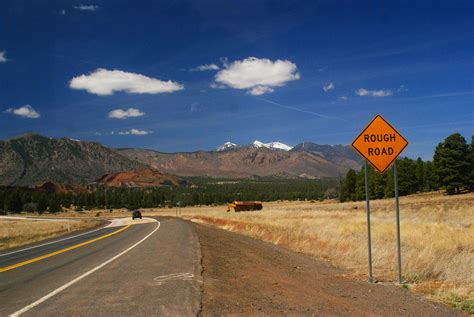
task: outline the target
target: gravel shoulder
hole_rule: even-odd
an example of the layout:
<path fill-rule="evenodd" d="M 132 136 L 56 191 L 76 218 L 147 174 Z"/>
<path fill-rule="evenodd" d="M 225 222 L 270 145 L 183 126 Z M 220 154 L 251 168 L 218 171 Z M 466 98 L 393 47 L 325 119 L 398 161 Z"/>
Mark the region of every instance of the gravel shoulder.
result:
<path fill-rule="evenodd" d="M 344 271 L 337 269 L 322 261 L 261 241 L 206 225 L 193 223 L 201 245 L 202 260 L 203 294 L 201 316 L 230 315 L 372 315 L 395 316 L 461 316 L 464 315 L 441 304 L 431 302 L 403 288 L 394 285 L 374 284 L 353 280 L 344 276 Z"/>

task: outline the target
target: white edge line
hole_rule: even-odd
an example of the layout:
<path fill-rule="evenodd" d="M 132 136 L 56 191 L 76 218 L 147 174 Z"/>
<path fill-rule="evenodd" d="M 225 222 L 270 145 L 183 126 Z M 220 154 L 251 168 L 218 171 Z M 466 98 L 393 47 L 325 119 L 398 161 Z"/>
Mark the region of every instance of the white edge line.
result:
<path fill-rule="evenodd" d="M 97 266 L 85 273 L 76 278 L 60 287 L 41 298 L 29 305 L 9 315 L 11 317 L 17 317 L 42 303 L 76 283 L 86 277 L 105 266 L 121 256 L 134 248 L 140 244 L 158 230 L 160 226 L 160 222 L 156 220 L 158 226 L 154 230 L 142 239 L 133 245 L 108 260 Z"/>
<path fill-rule="evenodd" d="M 103 227 L 90 231 L 89 231 L 62 239 L 56 240 L 46 243 L 18 250 L 6 253 L 0 254 L 0 258 L 1 257 L 17 253 L 33 249 L 52 244 L 60 242 L 77 237 L 92 233 L 106 228 L 107 227 Z"/>

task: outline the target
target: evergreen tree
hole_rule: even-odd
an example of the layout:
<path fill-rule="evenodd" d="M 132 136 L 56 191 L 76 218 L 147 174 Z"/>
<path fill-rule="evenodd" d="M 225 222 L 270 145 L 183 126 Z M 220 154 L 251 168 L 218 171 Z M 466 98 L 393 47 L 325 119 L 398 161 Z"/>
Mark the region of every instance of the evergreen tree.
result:
<path fill-rule="evenodd" d="M 412 160 L 408 158 L 404 158 L 397 161 L 397 167 L 398 185 L 399 195 L 403 196 L 409 194 L 416 193 L 417 188 L 416 169 L 416 163 Z"/>
<path fill-rule="evenodd" d="M 371 180 L 372 184 L 371 189 L 372 187 L 371 198 L 374 199 L 379 199 L 384 198 L 387 180 L 386 179 L 386 174 L 383 174 L 379 173 L 373 169 L 372 170 L 372 175 Z"/>
<path fill-rule="evenodd" d="M 420 157 L 418 157 L 415 164 L 416 187 L 416 191 L 420 191 L 420 192 L 424 191 L 425 179 L 424 180 L 425 174 L 425 170 L 424 172 L 425 166 L 425 165 L 423 161 Z"/>
<path fill-rule="evenodd" d="M 384 196 L 386 198 L 394 197 L 394 170 L 393 165 L 386 173 L 386 184 Z"/>
<path fill-rule="evenodd" d="M 62 211 L 62 208 L 57 198 L 52 198 L 49 204 L 49 212 L 54 214 Z"/>
<path fill-rule="evenodd" d="M 357 175 L 356 187 L 355 194 L 356 200 L 364 200 L 365 198 L 365 171 L 363 166 Z"/>
<path fill-rule="evenodd" d="M 344 200 L 356 200 L 356 192 L 357 176 L 356 172 L 352 169 L 350 169 L 347 173 L 345 179 L 343 187 L 344 191 Z"/>
<path fill-rule="evenodd" d="M 40 215 L 44 213 L 47 210 L 48 206 L 48 202 L 45 195 L 43 194 L 39 196 L 38 201 L 37 210 Z"/>
<path fill-rule="evenodd" d="M 468 146 L 463 136 L 461 136 L 458 132 L 447 137 L 444 142 L 439 143 L 435 150 L 433 163 L 441 186 L 445 187 L 448 194 L 459 193 L 463 187 L 469 187 L 469 175 L 472 168 L 468 156 Z"/>
<path fill-rule="evenodd" d="M 470 169 L 468 181 L 469 188 L 471 192 L 474 191 L 474 135 L 472 135 L 471 138 L 471 143 L 469 147 L 468 160 L 468 161 L 470 165 Z"/>
<path fill-rule="evenodd" d="M 11 192 L 6 198 L 4 202 L 4 210 L 10 212 L 15 212 L 13 213 L 21 212 L 23 206 L 20 194 L 17 192 Z"/>
<path fill-rule="evenodd" d="M 431 191 L 439 188 L 438 184 L 437 183 L 435 174 L 433 168 L 433 164 L 430 160 L 425 163 L 424 174 L 424 191 Z"/>

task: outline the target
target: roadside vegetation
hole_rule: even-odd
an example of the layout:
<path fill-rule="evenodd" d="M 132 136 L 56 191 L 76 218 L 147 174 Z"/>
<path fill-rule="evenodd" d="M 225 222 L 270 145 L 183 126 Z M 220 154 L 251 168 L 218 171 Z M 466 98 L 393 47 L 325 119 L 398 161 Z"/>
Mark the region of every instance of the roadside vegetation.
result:
<path fill-rule="evenodd" d="M 33 243 L 65 234 L 71 232 L 90 228 L 96 226 L 99 222 L 90 220 L 68 221 L 63 220 L 58 221 L 20 220 L 0 219 L 0 250 L 2 250 L 28 244 Z"/>
<path fill-rule="evenodd" d="M 458 194 L 468 192 L 474 190 L 474 136 L 471 137 L 471 143 L 469 146 L 465 139 L 458 132 L 447 137 L 443 142 L 439 143 L 434 152 L 433 162 L 429 161 L 424 161 L 420 158 L 413 160 L 408 158 L 404 158 L 397 160 L 399 194 L 402 196 L 412 194 L 419 192 L 427 192 L 439 189 L 445 189 L 447 194 Z M 356 201 L 365 199 L 365 186 L 364 169 L 363 167 L 357 172 L 351 169 L 347 173 L 344 179 L 340 179 L 339 187 L 340 201 Z M 373 168 L 369 167 L 369 198 L 376 199 L 394 197 L 393 176 L 393 167 L 385 174 L 377 173 Z"/>
<path fill-rule="evenodd" d="M 79 192 L 57 193 L 40 192 L 24 187 L 0 187 L 0 214 L 5 213 L 35 212 L 42 214 L 46 212 L 57 213 L 72 209 L 78 212 L 95 209 L 109 209 L 126 208 L 130 209 L 145 208 L 175 207 L 179 202 L 180 206 L 223 204 L 236 199 L 241 200 L 254 200 L 271 201 L 280 199 L 293 200 L 321 200 L 328 196 L 336 197 L 336 191 L 337 181 L 332 179 L 292 179 L 276 178 L 235 179 L 191 178 L 192 186 L 188 187 L 123 188 L 93 187 Z"/>
<path fill-rule="evenodd" d="M 436 300 L 474 314 L 474 193 L 452 196 L 438 192 L 412 195 L 400 198 L 403 277 L 406 287 Z M 224 229 L 237 232 L 327 260 L 336 266 L 348 269 L 347 274 L 351 277 L 359 279 L 367 279 L 367 232 L 365 202 L 349 202 L 343 203 L 327 202 L 277 202 L 265 204 L 262 212 L 225 212 L 225 206 L 210 208 L 182 208 L 182 217 L 214 225 Z M 395 205 L 393 199 L 372 200 L 372 232 L 374 276 L 377 281 L 396 283 L 396 242 Z M 167 214 L 174 215 L 170 210 Z"/>

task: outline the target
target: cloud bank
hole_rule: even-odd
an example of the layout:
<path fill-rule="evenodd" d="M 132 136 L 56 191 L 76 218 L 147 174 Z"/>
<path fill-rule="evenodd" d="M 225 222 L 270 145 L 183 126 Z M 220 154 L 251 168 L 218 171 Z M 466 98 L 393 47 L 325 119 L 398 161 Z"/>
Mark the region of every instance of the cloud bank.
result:
<path fill-rule="evenodd" d="M 6 57 L 6 51 L 0 51 L 0 63 L 3 63 L 8 61 L 8 59 Z"/>
<path fill-rule="evenodd" d="M 116 109 L 109 112 L 108 117 L 109 118 L 122 119 L 126 119 L 132 117 L 139 117 L 145 115 L 145 113 L 140 111 L 139 109 L 134 108 L 130 108 L 126 110 L 118 109 Z"/>
<path fill-rule="evenodd" d="M 89 5 L 81 4 L 77 6 L 72 7 L 74 8 L 74 9 L 82 11 L 95 11 L 100 7 L 97 5 Z"/>
<path fill-rule="evenodd" d="M 215 77 L 216 86 L 225 86 L 237 89 L 247 89 L 249 94 L 254 95 L 260 95 L 274 91 L 273 87 L 280 87 L 291 81 L 300 79 L 300 75 L 297 71 L 297 65 L 287 60 L 278 60 L 274 61 L 264 58 L 260 59 L 255 57 L 248 57 L 247 59 L 235 61 L 229 64 L 225 65 L 225 69 L 220 70 Z"/>
<path fill-rule="evenodd" d="M 355 95 L 362 96 L 382 97 L 392 96 L 393 94 L 391 90 L 368 90 L 364 88 L 361 88 L 355 91 Z"/>
<path fill-rule="evenodd" d="M 148 131 L 136 129 L 132 128 L 134 129 L 127 130 L 129 131 L 122 131 L 117 133 L 120 135 L 138 135 L 142 136 L 143 135 L 147 135 L 151 133 L 152 133 L 152 131 Z"/>
<path fill-rule="evenodd" d="M 329 83 L 323 86 L 323 90 L 326 92 L 328 92 L 332 90 L 334 90 L 335 86 L 332 82 Z"/>
<path fill-rule="evenodd" d="M 194 68 L 191 68 L 190 71 L 206 71 L 215 70 L 219 70 L 219 66 L 218 66 L 215 64 L 203 64 L 205 65 L 200 65 Z"/>
<path fill-rule="evenodd" d="M 69 84 L 70 88 L 75 89 L 88 91 L 90 93 L 102 96 L 107 95 L 111 95 L 118 91 L 123 91 L 128 93 L 145 94 L 150 94 L 169 93 L 184 89 L 184 85 L 171 81 L 162 81 L 158 79 L 149 77 L 136 73 L 126 72 L 119 70 L 109 70 L 100 68 L 96 70 L 88 75 L 82 75 L 72 78 Z"/>
<path fill-rule="evenodd" d="M 40 118 L 40 115 L 32 106 L 28 105 L 24 105 L 24 106 L 14 109 L 16 108 L 10 108 L 5 111 L 6 113 L 10 113 L 18 116 L 26 118 L 35 119 Z"/>

